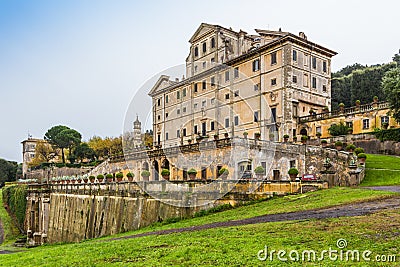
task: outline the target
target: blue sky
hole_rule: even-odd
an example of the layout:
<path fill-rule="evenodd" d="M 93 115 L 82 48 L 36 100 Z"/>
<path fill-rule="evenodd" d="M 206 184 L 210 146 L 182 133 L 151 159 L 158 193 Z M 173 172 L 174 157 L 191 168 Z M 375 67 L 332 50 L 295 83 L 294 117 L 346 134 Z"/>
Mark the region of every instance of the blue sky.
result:
<path fill-rule="evenodd" d="M 332 60 L 334 70 L 356 62 L 368 65 L 390 61 L 393 55 L 400 47 L 400 36 L 397 32 L 399 3 L 395 1 L 211 1 L 91 1 L 87 0 L 41 1 L 4 1 L 0 2 L 0 110 L 1 114 L 0 149 L 0 158 L 21 161 L 22 152 L 20 142 L 28 137 L 28 132 L 35 137 L 42 138 L 47 129 L 58 124 L 67 125 L 81 132 L 85 141 L 94 135 L 107 136 L 119 136 L 122 132 L 125 113 L 135 92 L 153 76 L 172 66 L 183 64 L 188 52 L 188 41 L 201 22 L 217 24 L 237 30 L 242 29 L 252 34 L 255 28 L 276 30 L 280 27 L 285 31 L 296 33 L 304 31 L 310 39 L 340 53 Z"/>

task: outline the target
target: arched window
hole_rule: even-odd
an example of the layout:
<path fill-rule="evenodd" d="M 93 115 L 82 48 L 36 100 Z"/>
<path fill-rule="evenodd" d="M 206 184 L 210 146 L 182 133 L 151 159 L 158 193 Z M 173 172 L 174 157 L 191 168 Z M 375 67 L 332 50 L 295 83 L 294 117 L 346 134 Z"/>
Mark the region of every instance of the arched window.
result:
<path fill-rule="evenodd" d="M 214 36 L 211 40 L 211 48 L 215 48 L 215 39 Z"/>
<path fill-rule="evenodd" d="M 197 57 L 198 57 L 199 51 L 198 52 L 198 47 L 197 45 L 194 49 L 194 56 Z"/>

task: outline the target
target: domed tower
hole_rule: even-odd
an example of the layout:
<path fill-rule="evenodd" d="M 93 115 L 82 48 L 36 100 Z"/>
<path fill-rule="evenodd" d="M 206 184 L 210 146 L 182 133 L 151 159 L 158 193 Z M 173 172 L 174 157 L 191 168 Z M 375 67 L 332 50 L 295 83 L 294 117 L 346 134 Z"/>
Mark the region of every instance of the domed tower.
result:
<path fill-rule="evenodd" d="M 141 129 L 141 123 L 138 119 L 138 115 L 137 117 L 133 124 L 133 141 L 134 147 L 138 147 L 142 146 Z"/>

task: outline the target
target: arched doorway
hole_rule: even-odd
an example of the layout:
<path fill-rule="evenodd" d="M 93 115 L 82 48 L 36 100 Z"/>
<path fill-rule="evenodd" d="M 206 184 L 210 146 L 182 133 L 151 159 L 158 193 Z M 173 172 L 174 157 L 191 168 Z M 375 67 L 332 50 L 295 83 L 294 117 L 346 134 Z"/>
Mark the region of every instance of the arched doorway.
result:
<path fill-rule="evenodd" d="M 303 127 L 300 131 L 300 135 L 304 136 L 308 136 L 307 130 L 304 128 Z"/>
<path fill-rule="evenodd" d="M 162 168 L 164 169 L 168 169 L 169 170 L 170 169 L 170 165 L 168 159 L 164 159 L 162 163 Z"/>
<path fill-rule="evenodd" d="M 159 179 L 159 165 L 157 160 L 154 160 L 153 163 L 153 176 L 155 181 L 158 181 Z"/>
<path fill-rule="evenodd" d="M 146 162 L 144 162 L 142 168 L 144 170 L 149 170 L 149 164 Z"/>

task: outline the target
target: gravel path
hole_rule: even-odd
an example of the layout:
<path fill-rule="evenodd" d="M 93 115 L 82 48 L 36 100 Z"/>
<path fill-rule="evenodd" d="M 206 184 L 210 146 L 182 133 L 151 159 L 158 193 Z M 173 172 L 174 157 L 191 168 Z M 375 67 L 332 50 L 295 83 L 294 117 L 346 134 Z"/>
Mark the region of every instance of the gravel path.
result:
<path fill-rule="evenodd" d="M 375 190 L 384 191 L 388 191 L 400 193 L 400 186 L 375 186 L 371 187 L 365 187 L 367 188 Z"/>
<path fill-rule="evenodd" d="M 181 228 L 164 230 L 149 232 L 118 238 L 110 239 L 112 240 L 116 240 L 136 238 L 153 235 L 162 235 L 174 233 L 189 232 L 209 229 L 214 228 L 238 226 L 270 222 L 276 222 L 298 220 L 321 219 L 364 215 L 386 209 L 391 209 L 400 208 L 400 196 L 396 196 L 394 197 L 344 205 L 327 208 L 310 210 L 276 214 L 264 215 L 246 219 L 236 220 L 223 222 L 219 222 L 196 226 Z"/>

